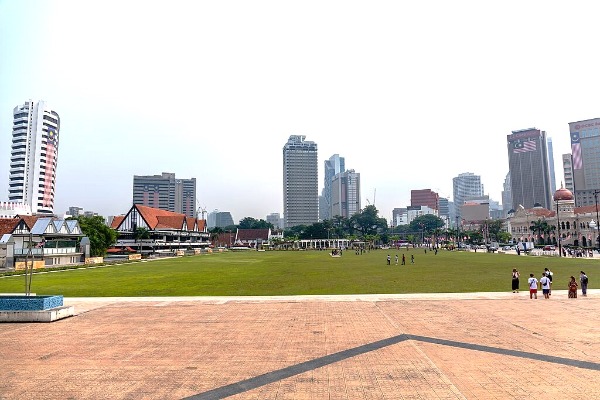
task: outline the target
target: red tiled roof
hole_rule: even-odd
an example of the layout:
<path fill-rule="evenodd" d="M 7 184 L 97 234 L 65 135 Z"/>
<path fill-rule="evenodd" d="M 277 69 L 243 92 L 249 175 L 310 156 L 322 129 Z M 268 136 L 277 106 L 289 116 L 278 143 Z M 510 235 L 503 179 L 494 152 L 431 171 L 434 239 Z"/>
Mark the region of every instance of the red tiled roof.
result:
<path fill-rule="evenodd" d="M 205 231 L 206 224 L 206 220 L 201 219 L 197 219 L 196 222 L 197 222 L 198 230 L 198 231 L 203 232 Z"/>
<path fill-rule="evenodd" d="M 238 229 L 237 234 L 237 240 L 244 241 L 253 241 L 259 239 L 268 240 L 269 236 L 269 229 Z"/>
<path fill-rule="evenodd" d="M 120 215 L 122 216 L 115 216 L 112 221 L 111 224 L 111 228 L 116 230 L 123 221 L 125 217 L 125 215 Z"/>
<path fill-rule="evenodd" d="M 595 213 L 596 211 L 596 207 L 595 205 L 592 205 L 588 206 L 576 207 L 574 210 L 575 214 L 580 214 Z M 600 206 L 599 209 L 600 211 Z"/>
<path fill-rule="evenodd" d="M 196 230 L 195 226 L 196 222 L 196 219 L 192 217 L 186 217 L 186 219 L 187 227 L 188 231 L 194 231 Z"/>
<path fill-rule="evenodd" d="M 0 221 L 0 236 L 4 235 L 5 234 L 11 234 L 14 230 L 20 221 L 20 218 L 1 218 Z"/>
<path fill-rule="evenodd" d="M 31 230 L 37 221 L 40 217 L 38 216 L 22 216 L 21 218 L 26 224 L 28 228 L 29 229 Z"/>
<path fill-rule="evenodd" d="M 161 228 L 181 229 L 183 225 L 183 219 L 187 217 L 183 214 L 173 212 L 150 207 L 138 204 L 134 205 L 151 230 L 157 229 L 159 223 Z M 176 218 L 164 218 L 166 217 L 178 217 Z M 172 226 L 173 222 L 176 226 Z"/>

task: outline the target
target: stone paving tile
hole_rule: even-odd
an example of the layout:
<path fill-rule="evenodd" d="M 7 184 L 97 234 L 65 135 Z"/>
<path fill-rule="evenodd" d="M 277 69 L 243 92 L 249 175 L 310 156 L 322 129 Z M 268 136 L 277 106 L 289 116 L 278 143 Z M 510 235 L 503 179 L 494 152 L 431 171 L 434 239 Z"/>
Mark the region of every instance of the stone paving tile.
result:
<path fill-rule="evenodd" d="M 567 299 L 560 291 L 555 291 L 551 300 L 529 300 L 527 295 L 463 298 L 450 296 L 410 298 L 383 296 L 355 296 L 343 298 L 225 299 L 121 299 L 74 300 L 77 316 L 48 324 L 0 324 L 0 399 L 196 399 L 221 398 L 227 394 L 233 399 L 561 399 L 600 398 L 600 343 L 598 330 L 600 298 Z M 570 360 L 588 361 L 586 369 L 564 364 Z"/>

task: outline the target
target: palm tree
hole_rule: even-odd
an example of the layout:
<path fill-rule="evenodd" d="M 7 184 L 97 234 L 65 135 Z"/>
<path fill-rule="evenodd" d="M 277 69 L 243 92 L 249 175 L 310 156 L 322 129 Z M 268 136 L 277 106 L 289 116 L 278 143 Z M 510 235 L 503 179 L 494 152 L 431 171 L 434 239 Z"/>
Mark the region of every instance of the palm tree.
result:
<path fill-rule="evenodd" d="M 543 242 L 542 234 L 547 231 L 548 227 L 548 225 L 547 221 L 538 219 L 537 221 L 532 222 L 531 226 L 529 228 L 534 234 L 538 231 L 538 244 L 542 244 Z"/>
<path fill-rule="evenodd" d="M 133 235 L 133 237 L 135 241 L 135 243 L 138 243 L 138 240 L 149 239 L 150 237 L 150 233 L 148 229 L 144 227 L 138 227 L 134 230 Z M 141 253 L 141 243 L 140 241 L 139 250 L 140 255 Z"/>

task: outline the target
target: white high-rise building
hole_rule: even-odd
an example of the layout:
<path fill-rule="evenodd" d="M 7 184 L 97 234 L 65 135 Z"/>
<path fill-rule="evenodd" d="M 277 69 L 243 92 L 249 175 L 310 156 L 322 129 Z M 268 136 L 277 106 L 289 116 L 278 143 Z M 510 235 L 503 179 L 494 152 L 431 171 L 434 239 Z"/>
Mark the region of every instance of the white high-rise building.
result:
<path fill-rule="evenodd" d="M 28 205 L 34 214 L 52 214 L 54 209 L 54 202 L 57 159 L 59 142 L 60 118 L 56 111 L 50 109 L 44 101 L 34 102 L 30 100 L 22 105 L 15 107 L 13 111 L 13 127 L 9 179 L 9 201 Z"/>
<path fill-rule="evenodd" d="M 330 214 L 331 218 L 335 216 L 341 216 L 348 219 L 361 210 L 360 193 L 360 173 L 357 173 L 352 169 L 336 174 L 332 179 L 331 184 L 331 207 Z"/>
<path fill-rule="evenodd" d="M 332 217 L 331 211 L 332 203 L 332 181 L 335 175 L 340 173 L 345 172 L 345 158 L 338 155 L 340 154 L 335 154 L 324 162 L 324 187 L 322 193 L 323 203 L 319 210 L 321 220 L 331 219 Z"/>
<path fill-rule="evenodd" d="M 304 135 L 291 135 L 283 149 L 283 195 L 285 228 L 301 225 L 309 225 L 318 222 L 319 213 L 318 194 L 318 158 L 317 143 L 310 141 L 306 141 Z"/>
<path fill-rule="evenodd" d="M 459 174 L 457 177 L 453 178 L 453 197 L 455 208 L 455 216 L 459 218 L 461 217 L 461 207 L 468 198 L 483 196 L 483 186 L 481 182 L 480 176 L 468 172 Z"/>

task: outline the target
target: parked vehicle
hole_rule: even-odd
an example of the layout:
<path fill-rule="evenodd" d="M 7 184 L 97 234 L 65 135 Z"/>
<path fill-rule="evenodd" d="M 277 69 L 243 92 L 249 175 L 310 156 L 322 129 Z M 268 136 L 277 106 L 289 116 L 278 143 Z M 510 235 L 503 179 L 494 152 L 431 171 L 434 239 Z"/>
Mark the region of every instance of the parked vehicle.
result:
<path fill-rule="evenodd" d="M 544 246 L 543 250 L 546 251 L 552 251 L 556 250 L 555 246 L 553 245 L 548 245 Z"/>

